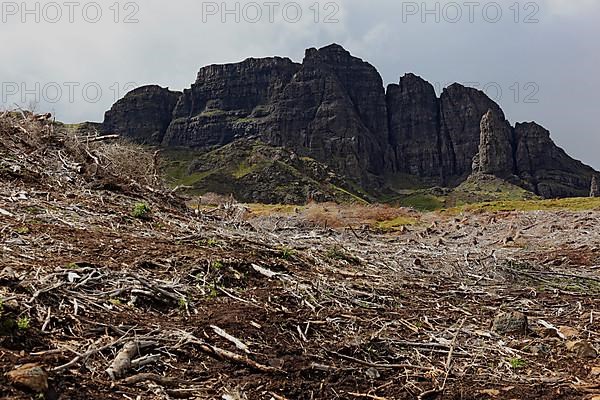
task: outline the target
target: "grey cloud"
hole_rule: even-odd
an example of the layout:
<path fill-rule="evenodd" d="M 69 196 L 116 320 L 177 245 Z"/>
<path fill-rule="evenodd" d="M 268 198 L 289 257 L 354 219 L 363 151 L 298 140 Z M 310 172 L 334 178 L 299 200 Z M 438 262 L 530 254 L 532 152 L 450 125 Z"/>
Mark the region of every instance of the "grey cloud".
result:
<path fill-rule="evenodd" d="M 297 23 L 286 22 L 279 13 L 271 24 L 265 18 L 259 23 L 235 22 L 230 16 L 225 24 L 217 14 L 202 22 L 202 2 L 183 0 L 168 2 L 148 0 L 139 2 L 138 24 L 115 23 L 110 7 L 113 2 L 102 2 L 103 19 L 94 25 L 77 18 L 74 24 L 62 20 L 56 24 L 28 22 L 24 24 L 14 18 L 0 24 L 0 34 L 3 39 L 3 62 L 0 66 L 0 81 L 4 84 L 13 82 L 30 90 L 39 82 L 42 87 L 50 83 L 78 82 L 81 86 L 96 82 L 103 92 L 97 102 L 86 101 L 81 90 L 76 90 L 74 102 L 70 104 L 66 91 L 55 105 L 41 99 L 40 108 L 53 111 L 64 121 L 101 120 L 104 112 L 127 88 L 127 83 L 144 84 L 155 83 L 177 89 L 188 87 L 201 66 L 213 63 L 235 62 L 250 57 L 281 55 L 300 61 L 305 48 L 337 42 L 378 68 L 387 83 L 396 82 L 404 72 L 414 72 L 441 86 L 456 81 L 487 86 L 489 95 L 495 98 L 499 87 L 503 95 L 498 100 L 511 122 L 535 120 L 550 129 L 555 140 L 571 154 L 599 168 L 600 136 L 597 131 L 595 111 L 600 80 L 596 72 L 600 63 L 600 52 L 598 47 L 600 4 L 595 1 L 540 0 L 534 16 L 540 23 L 527 24 L 522 21 L 532 9 L 525 9 L 526 1 L 520 2 L 519 23 L 514 23 L 513 2 L 499 2 L 504 13 L 499 23 L 489 23 L 477 12 L 472 24 L 465 13 L 458 23 L 435 22 L 430 14 L 424 24 L 419 14 L 403 17 L 402 11 L 410 2 L 382 0 L 375 3 L 358 0 L 338 0 L 337 23 L 324 24 L 327 0 L 319 3 L 319 23 L 314 22 L 313 0 L 299 1 L 304 14 Z M 538 103 L 526 102 L 525 98 L 534 92 L 527 83 L 535 83 L 540 90 L 532 97 Z M 432 9 L 436 2 L 428 0 L 427 7 Z M 19 102 L 20 92 L 9 101 Z M 127 11 L 122 8 L 119 18 L 123 19 Z M 452 2 L 441 1 L 440 9 Z M 233 8 L 233 1 L 227 1 L 228 7 Z"/>

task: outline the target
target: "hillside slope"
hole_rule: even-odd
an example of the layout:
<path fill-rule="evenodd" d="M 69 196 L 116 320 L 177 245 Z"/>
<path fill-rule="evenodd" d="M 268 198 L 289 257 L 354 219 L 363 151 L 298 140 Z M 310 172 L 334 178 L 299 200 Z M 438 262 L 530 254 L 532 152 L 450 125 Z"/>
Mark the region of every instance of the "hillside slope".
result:
<path fill-rule="evenodd" d="M 230 203 L 195 214 L 157 180 L 154 154 L 108 138 L 83 135 L 32 114 L 0 114 L 0 398 L 15 400 L 165 399 L 320 399 L 508 398 L 579 399 L 598 395 L 598 352 L 600 345 L 598 266 L 600 262 L 599 210 L 441 214 L 419 214 L 411 211 L 361 206 L 338 213 L 336 228 L 307 220 L 304 213 L 252 216 L 243 205 Z M 380 214 L 404 221 L 402 227 L 388 230 L 394 223 L 379 220 Z M 362 224 L 361 217 L 378 221 L 378 228 Z M 320 205 L 335 217 L 337 205 Z"/>
<path fill-rule="evenodd" d="M 164 153 L 168 160 L 165 172 L 171 184 L 187 186 L 186 192 L 194 194 L 216 193 L 221 194 L 232 194 L 238 201 L 274 204 L 305 204 L 310 201 L 347 203 L 364 202 L 373 198 L 362 192 L 348 179 L 334 173 L 329 167 L 308 157 L 300 157 L 292 151 L 267 145 L 259 141 L 243 139 L 205 153 L 191 153 L 187 150 L 172 150 Z"/>

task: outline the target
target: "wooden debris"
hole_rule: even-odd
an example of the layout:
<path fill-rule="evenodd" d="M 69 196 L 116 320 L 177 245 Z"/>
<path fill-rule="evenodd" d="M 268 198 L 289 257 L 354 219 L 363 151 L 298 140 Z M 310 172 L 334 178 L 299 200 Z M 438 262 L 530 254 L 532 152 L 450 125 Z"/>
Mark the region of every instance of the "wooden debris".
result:
<path fill-rule="evenodd" d="M 141 349 L 155 345 L 155 342 L 137 342 L 133 341 L 125 344 L 122 349 L 117 355 L 110 366 L 106 371 L 112 380 L 116 380 L 124 376 L 127 371 L 131 368 L 132 360 L 134 357 L 138 355 Z"/>

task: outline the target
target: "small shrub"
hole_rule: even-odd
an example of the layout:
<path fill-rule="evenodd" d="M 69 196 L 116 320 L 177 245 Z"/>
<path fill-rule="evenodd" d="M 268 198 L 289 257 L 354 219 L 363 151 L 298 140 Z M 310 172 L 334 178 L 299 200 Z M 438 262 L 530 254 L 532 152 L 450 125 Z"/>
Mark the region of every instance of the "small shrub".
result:
<path fill-rule="evenodd" d="M 219 270 L 223 268 L 224 264 L 220 261 L 215 261 L 211 263 L 211 265 L 214 269 Z"/>
<path fill-rule="evenodd" d="M 516 370 L 525 367 L 526 363 L 526 361 L 522 359 L 518 358 L 512 358 L 508 360 L 511 367 L 511 368 Z"/>
<path fill-rule="evenodd" d="M 211 300 L 214 299 L 216 299 L 218 296 L 218 289 L 216 284 L 213 284 L 210 289 L 210 291 L 207 297 Z"/>
<path fill-rule="evenodd" d="M 181 297 L 178 302 L 178 304 L 180 311 L 184 312 L 186 311 L 188 306 L 188 302 L 186 298 L 185 297 Z"/>
<path fill-rule="evenodd" d="M 30 231 L 28 227 L 20 227 L 16 229 L 15 232 L 21 235 L 25 235 L 30 233 Z"/>
<path fill-rule="evenodd" d="M 110 300 L 109 298 L 109 302 L 113 305 L 116 306 L 120 306 L 122 303 L 120 299 L 115 298 L 111 298 Z"/>
<path fill-rule="evenodd" d="M 17 326 L 18 330 L 23 331 L 25 331 L 29 329 L 30 327 L 30 319 L 27 317 L 21 317 L 17 319 Z"/>
<path fill-rule="evenodd" d="M 215 238 L 211 238 L 207 240 L 206 244 L 210 247 L 214 247 L 218 245 L 218 240 L 214 239 Z"/>
<path fill-rule="evenodd" d="M 292 258 L 295 254 L 295 250 L 287 247 L 283 247 L 281 251 L 281 258 L 285 260 L 288 260 Z"/>
<path fill-rule="evenodd" d="M 132 217 L 140 219 L 147 219 L 151 211 L 150 207 L 145 203 L 139 203 L 134 206 L 134 208 L 132 212 Z"/>

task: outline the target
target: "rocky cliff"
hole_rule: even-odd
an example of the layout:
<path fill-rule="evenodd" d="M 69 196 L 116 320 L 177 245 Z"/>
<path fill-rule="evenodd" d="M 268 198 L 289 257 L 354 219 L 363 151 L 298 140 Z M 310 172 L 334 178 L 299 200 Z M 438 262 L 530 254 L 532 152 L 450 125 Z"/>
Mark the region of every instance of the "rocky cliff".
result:
<path fill-rule="evenodd" d="M 473 163 L 473 172 L 477 173 L 494 175 L 498 177 L 507 178 L 513 176 L 516 172 L 515 168 L 514 149 L 514 135 L 510 124 L 500 115 L 490 110 L 482 118 L 480 126 L 480 135 L 479 152 L 475 157 Z"/>
<path fill-rule="evenodd" d="M 593 169 L 570 157 L 550 139 L 550 133 L 542 127 L 534 123 L 517 124 L 513 129 L 504 118 L 490 109 L 482 118 L 480 128 L 481 134 L 478 154 L 474 157 L 473 168 L 473 173 L 493 175 L 507 180 L 544 197 L 549 198 L 575 196 L 585 196 L 589 192 L 590 184 L 595 173 Z"/>
<path fill-rule="evenodd" d="M 534 123 L 518 124 L 513 129 L 507 121 L 501 108 L 481 91 L 458 84 L 449 85 L 438 98 L 432 85 L 414 74 L 408 74 L 385 89 L 380 75 L 373 66 L 335 44 L 323 48 L 307 50 L 301 65 L 286 58 L 249 59 L 236 64 L 212 65 L 201 69 L 194 84 L 181 94 L 154 86 L 137 89 L 115 104 L 105 117 L 104 128 L 142 142 L 172 147 L 210 149 L 231 143 L 241 138 L 256 139 L 270 145 L 292 149 L 300 156 L 310 157 L 349 177 L 368 189 L 379 189 L 388 186 L 400 188 L 416 184 L 420 186 L 457 186 L 475 171 L 510 179 L 545 197 L 576 196 L 589 191 L 593 170 L 570 157 L 551 141 L 548 131 Z"/>
<path fill-rule="evenodd" d="M 256 123 L 267 115 L 274 98 L 280 94 L 300 67 L 289 59 L 281 58 L 268 58 L 264 59 L 249 59 L 237 64 L 221 65 L 212 65 L 201 69 L 195 82 L 190 89 L 185 90 L 173 112 L 171 124 L 162 144 L 168 146 L 203 147 L 222 145 L 232 142 L 236 137 L 247 136 L 256 132 Z"/>
<path fill-rule="evenodd" d="M 313 49 L 307 50 L 302 66 L 290 82 L 274 100 L 270 108 L 268 117 L 261 123 L 264 139 L 276 145 L 294 148 L 301 154 L 315 158 L 348 175 L 359 178 L 364 184 L 369 182 L 367 175 L 382 175 L 385 169 L 385 153 L 387 149 L 388 135 L 387 114 L 384 88 L 382 79 L 374 67 L 355 57 L 339 46 L 333 45 L 319 50 Z"/>
<path fill-rule="evenodd" d="M 144 86 L 131 91 L 122 99 L 115 103 L 111 109 L 106 112 L 103 124 L 103 130 L 107 132 L 115 132 L 139 142 L 156 145 L 162 143 L 166 132 L 172 121 L 173 111 L 181 96 L 181 92 L 176 92 L 157 86 Z"/>

